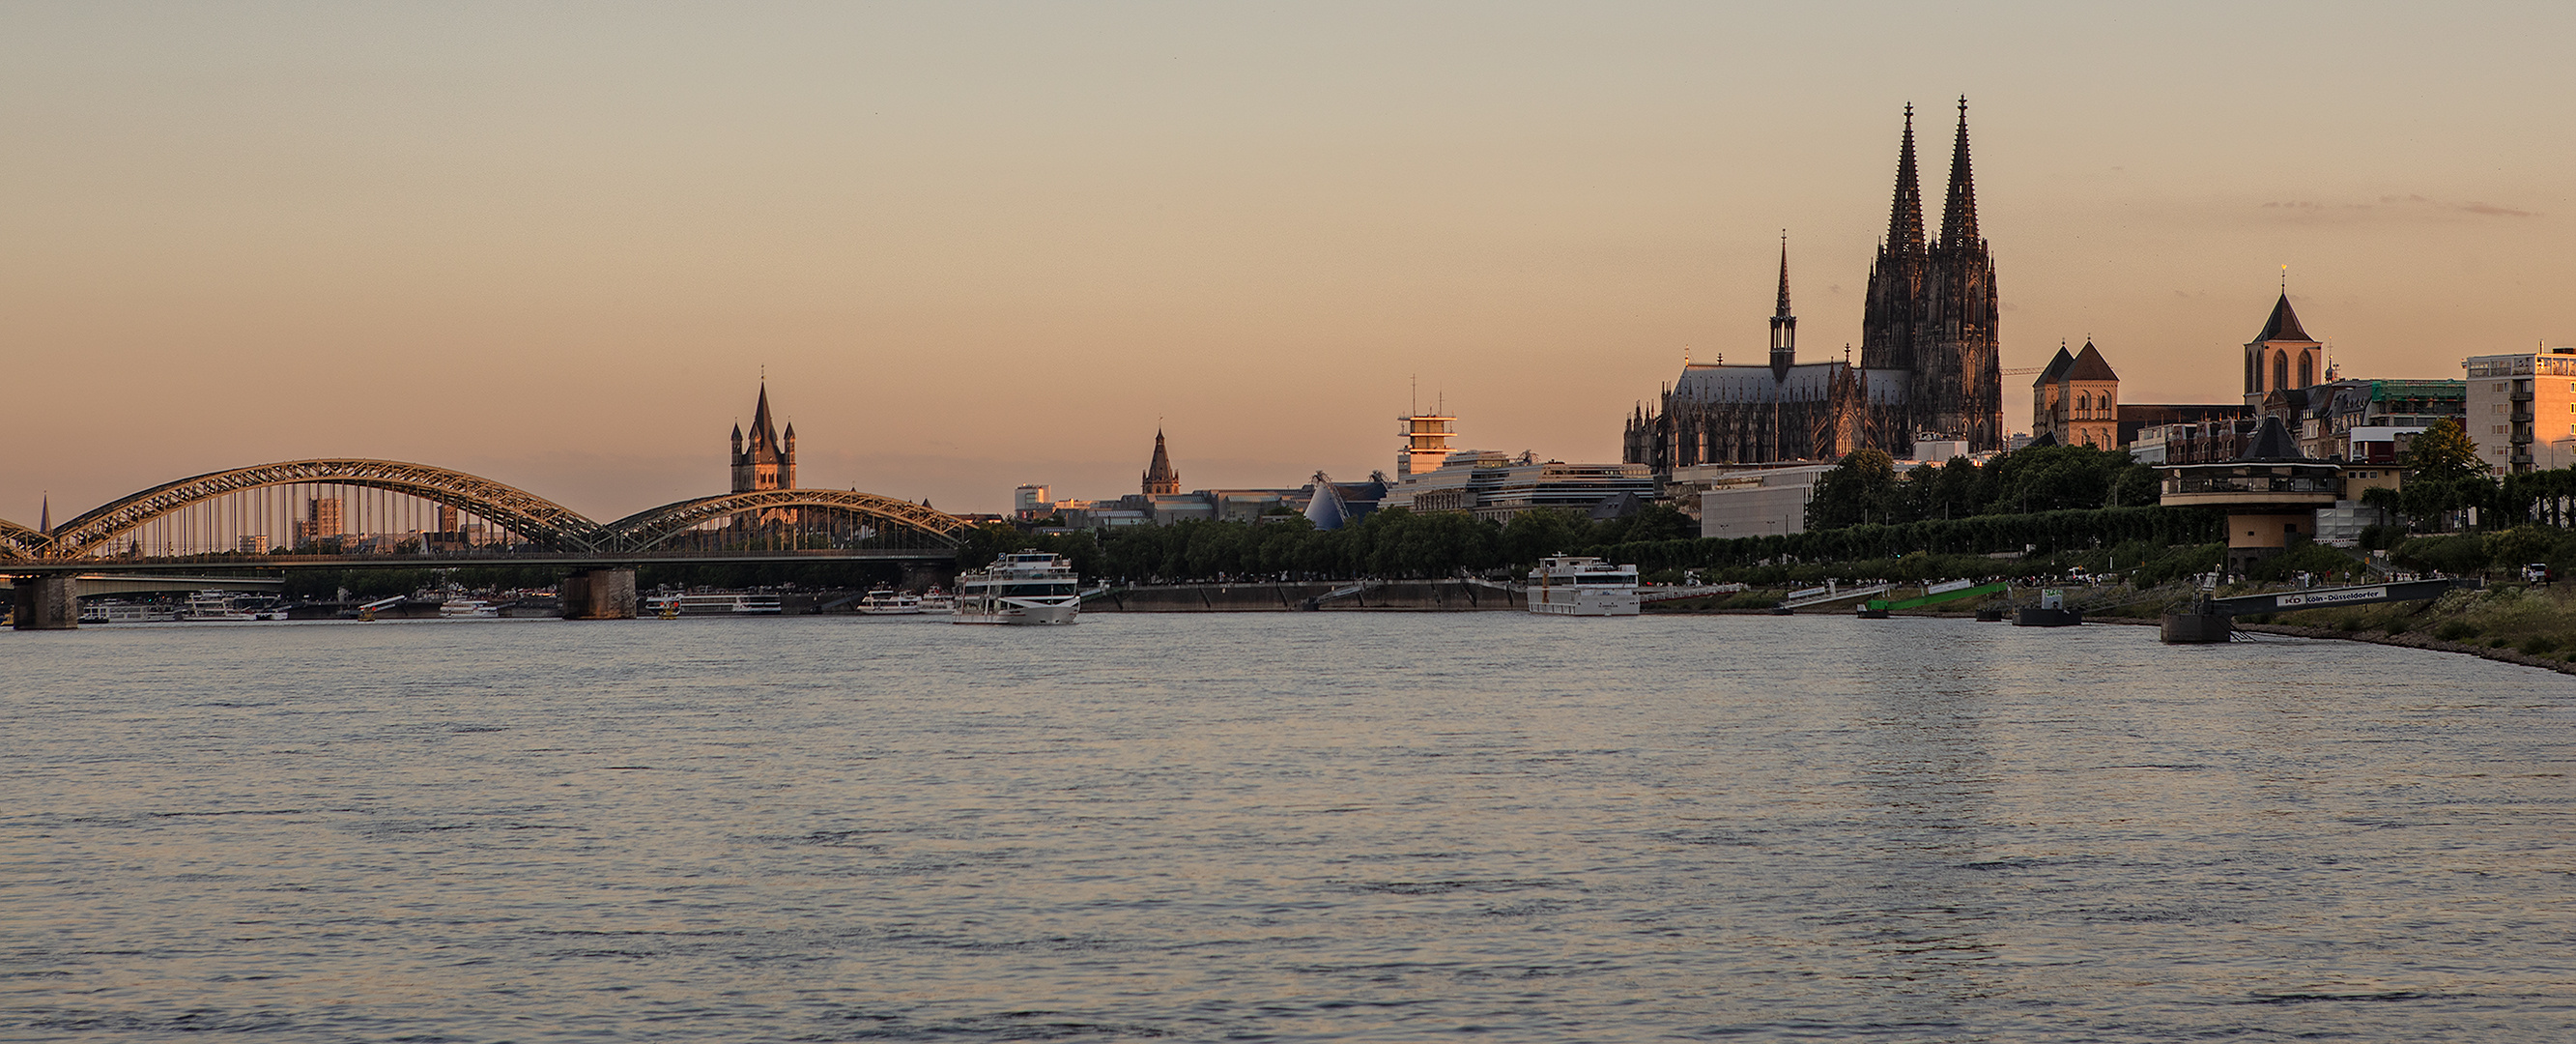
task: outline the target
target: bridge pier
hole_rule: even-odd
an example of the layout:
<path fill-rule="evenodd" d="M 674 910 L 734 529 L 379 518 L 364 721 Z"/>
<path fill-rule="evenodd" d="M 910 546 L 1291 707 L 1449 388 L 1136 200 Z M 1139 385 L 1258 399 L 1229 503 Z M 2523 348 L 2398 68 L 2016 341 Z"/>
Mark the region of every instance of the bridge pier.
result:
<path fill-rule="evenodd" d="M 576 572 L 565 577 L 558 583 L 558 598 L 564 620 L 634 619 L 636 615 L 637 596 L 636 571 L 631 568 L 605 568 Z"/>
<path fill-rule="evenodd" d="M 12 582 L 16 594 L 11 627 L 18 630 L 51 630 L 76 628 L 79 621 L 78 580 L 70 576 L 18 576 Z"/>
<path fill-rule="evenodd" d="M 2192 644 L 2223 643 L 2233 640 L 2233 616 L 2224 613 L 2183 611 L 2163 615 L 2161 626 L 2161 640 L 2167 644 Z"/>

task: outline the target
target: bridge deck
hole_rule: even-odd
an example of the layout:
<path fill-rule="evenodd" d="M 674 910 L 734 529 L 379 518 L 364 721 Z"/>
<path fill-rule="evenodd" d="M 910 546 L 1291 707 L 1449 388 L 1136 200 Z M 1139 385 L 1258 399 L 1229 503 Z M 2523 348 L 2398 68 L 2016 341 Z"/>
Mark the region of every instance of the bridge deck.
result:
<path fill-rule="evenodd" d="M 49 575 L 103 573 L 167 573 L 179 571 L 263 572 L 302 569 L 541 567 L 607 568 L 646 565 L 864 562 L 883 561 L 949 561 L 957 556 L 953 548 L 865 548 L 855 549 L 698 552 L 675 551 L 628 554 L 585 554 L 540 551 L 512 554 L 375 555 L 269 555 L 209 556 L 187 559 L 88 559 L 0 561 L 0 575 Z"/>

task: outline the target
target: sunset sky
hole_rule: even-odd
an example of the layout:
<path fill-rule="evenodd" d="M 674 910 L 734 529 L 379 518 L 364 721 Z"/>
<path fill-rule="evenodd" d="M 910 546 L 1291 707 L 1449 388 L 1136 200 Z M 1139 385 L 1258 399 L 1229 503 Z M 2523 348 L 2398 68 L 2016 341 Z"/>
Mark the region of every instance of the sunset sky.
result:
<path fill-rule="evenodd" d="M 995 512 L 1022 481 L 1089 498 L 1134 492 L 1159 424 L 1187 488 L 1294 485 L 1318 469 L 1348 480 L 1391 465 L 1412 387 L 1459 415 L 1462 446 L 1615 461 L 1622 421 L 1693 357 L 1762 358 L 1780 230 L 1787 229 L 1803 359 L 1831 359 L 1858 336 L 1867 266 L 1886 219 L 1903 105 L 1921 108 L 1926 202 L 1938 208 L 1957 96 L 1969 97 L 1981 219 L 1998 267 L 2007 368 L 2095 339 L 2137 403 L 2234 400 L 2239 346 L 2259 330 L 2287 264 L 2293 303 L 2348 376 L 2457 377 L 2462 356 L 2576 342 L 2576 4 L 2518 4 L 1508 4 L 12 4 L 0 9 L 0 289 L 11 436 L 0 459 L 0 517 L 32 525 L 48 493 L 56 520 L 170 478 L 271 460 L 356 455 L 443 464 L 523 487 L 601 519 L 725 488 L 725 433 L 748 416 L 765 367 L 775 408 L 798 427 L 803 481 Z M 2006 425 L 2028 429 L 2027 376 L 2006 378 Z"/>

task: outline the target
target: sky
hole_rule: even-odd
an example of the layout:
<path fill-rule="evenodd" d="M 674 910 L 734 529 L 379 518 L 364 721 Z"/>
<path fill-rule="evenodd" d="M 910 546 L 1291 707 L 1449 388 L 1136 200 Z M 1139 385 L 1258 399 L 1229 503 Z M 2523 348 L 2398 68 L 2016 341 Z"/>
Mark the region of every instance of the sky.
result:
<path fill-rule="evenodd" d="M 2128 402 L 2231 402 L 2241 355 L 2281 286 L 2347 376 L 2458 377 L 2463 356 L 2576 342 L 2576 130 L 2563 45 L 2576 37 L 2576 5 L 1884 3 L 132 4 L 0 5 L 0 339 L 11 436 L 0 450 L 0 517 L 33 525 L 179 477 L 268 461 L 343 456 L 412 460 L 478 473 L 604 519 L 726 489 L 725 440 L 766 378 L 775 410 L 798 427 L 801 482 L 999 512 L 1021 482 L 1080 498 L 1133 493 L 1160 427 L 1187 488 L 1290 485 L 1393 468 L 1399 417 L 1418 399 L 1458 415 L 1459 446 L 1615 461 L 1628 414 L 1694 360 L 1763 359 L 1784 229 L 1803 359 L 1826 360 L 1857 339 L 1868 264 L 1885 227 L 1904 105 L 1920 107 L 1925 198 L 1936 230 L 1957 98 L 1968 97 L 1981 223 L 1999 271 L 2004 366 L 2033 367 L 2090 337 L 2119 371 Z M 2028 429 L 2028 376 L 2006 377 L 2006 425 Z"/>

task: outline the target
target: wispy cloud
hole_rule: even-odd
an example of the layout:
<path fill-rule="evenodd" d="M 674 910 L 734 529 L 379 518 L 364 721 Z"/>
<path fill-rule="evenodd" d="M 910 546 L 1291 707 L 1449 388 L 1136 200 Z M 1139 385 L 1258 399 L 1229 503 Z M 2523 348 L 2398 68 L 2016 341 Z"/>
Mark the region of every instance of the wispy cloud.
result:
<path fill-rule="evenodd" d="M 2458 206 L 2457 209 L 2478 215 L 2523 218 L 2539 216 L 2537 212 L 2506 207 L 2480 202 L 2471 202 Z"/>
<path fill-rule="evenodd" d="M 2455 202 L 2440 200 L 2417 194 L 2383 195 L 2372 201 L 2326 202 L 2295 200 L 2264 202 L 2260 208 L 2301 217 L 2354 219 L 2359 220 L 2416 216 L 2428 217 L 2453 213 L 2462 213 L 2486 217 L 2529 218 L 2542 216 L 2539 212 L 2477 201 Z"/>

